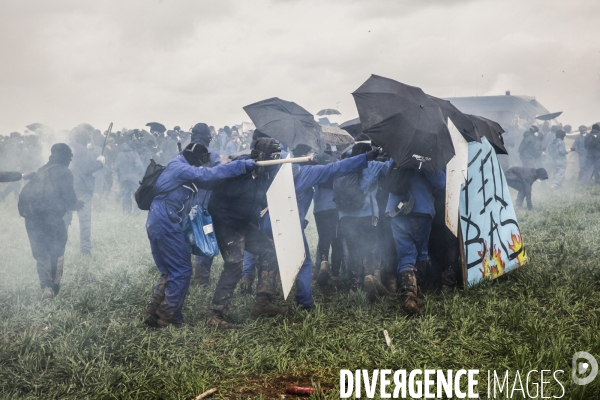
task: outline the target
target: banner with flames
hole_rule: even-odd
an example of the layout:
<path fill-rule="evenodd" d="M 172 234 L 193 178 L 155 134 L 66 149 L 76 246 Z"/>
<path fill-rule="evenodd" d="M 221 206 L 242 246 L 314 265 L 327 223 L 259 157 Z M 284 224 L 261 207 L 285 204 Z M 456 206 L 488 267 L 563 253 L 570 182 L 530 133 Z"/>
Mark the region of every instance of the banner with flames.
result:
<path fill-rule="evenodd" d="M 525 264 L 527 259 L 520 230 L 504 174 L 493 149 L 488 140 L 483 137 L 481 143 L 471 141 L 468 145 L 468 158 L 467 177 L 461 191 L 460 206 L 460 224 L 463 241 L 468 284 L 473 285 L 485 278 L 493 279 Z"/>

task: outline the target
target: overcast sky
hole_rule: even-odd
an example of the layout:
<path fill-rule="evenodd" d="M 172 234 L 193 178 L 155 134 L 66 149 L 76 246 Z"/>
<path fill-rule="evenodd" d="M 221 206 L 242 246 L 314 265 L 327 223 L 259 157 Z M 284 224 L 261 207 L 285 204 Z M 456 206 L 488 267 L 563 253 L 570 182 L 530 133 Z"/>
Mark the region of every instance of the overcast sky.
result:
<path fill-rule="evenodd" d="M 118 129 L 140 127 L 151 121 L 186 128 L 199 121 L 220 127 L 249 120 L 242 106 L 273 96 L 296 102 L 313 113 L 323 108 L 337 108 L 346 120 L 358 116 L 351 93 L 373 73 L 418 86 L 430 94 L 441 97 L 503 94 L 508 89 L 514 94 L 534 95 L 549 111 L 564 111 L 561 122 L 576 125 L 600 120 L 600 0 L 225 0 L 211 1 L 189 0 L 0 0 L 0 133 L 5 135 L 32 122 L 41 122 L 58 129 L 69 129 L 84 121 L 104 130 L 112 120 Z"/>

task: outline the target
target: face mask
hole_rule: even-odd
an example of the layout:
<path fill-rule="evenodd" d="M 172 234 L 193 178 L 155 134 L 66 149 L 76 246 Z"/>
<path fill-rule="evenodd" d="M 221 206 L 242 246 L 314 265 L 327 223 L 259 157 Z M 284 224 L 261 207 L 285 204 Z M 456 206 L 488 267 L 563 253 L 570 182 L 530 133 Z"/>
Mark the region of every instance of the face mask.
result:
<path fill-rule="evenodd" d="M 541 182 L 541 179 L 538 178 L 536 181 L 537 182 Z"/>

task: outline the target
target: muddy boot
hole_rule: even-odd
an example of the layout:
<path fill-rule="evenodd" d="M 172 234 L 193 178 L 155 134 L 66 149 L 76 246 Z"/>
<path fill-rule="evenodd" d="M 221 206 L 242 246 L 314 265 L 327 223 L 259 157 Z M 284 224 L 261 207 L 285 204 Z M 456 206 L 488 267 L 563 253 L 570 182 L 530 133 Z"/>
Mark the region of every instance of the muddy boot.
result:
<path fill-rule="evenodd" d="M 339 291 L 342 287 L 342 283 L 339 277 L 340 276 L 332 276 L 330 280 L 331 285 L 335 290 Z"/>
<path fill-rule="evenodd" d="M 256 298 L 251 314 L 254 317 L 265 316 L 270 317 L 274 317 L 278 315 L 286 313 L 286 308 L 277 306 L 272 303 L 268 295 L 259 293 Z"/>
<path fill-rule="evenodd" d="M 389 292 L 392 293 L 396 293 L 397 291 L 397 275 L 394 270 L 393 272 L 389 270 L 385 275 L 384 280 L 384 284 Z"/>
<path fill-rule="evenodd" d="M 404 311 L 410 315 L 422 316 L 421 307 L 422 302 L 417 298 L 417 279 L 414 271 L 406 271 L 401 274 L 400 292 L 401 306 Z"/>
<path fill-rule="evenodd" d="M 320 265 L 320 266 L 317 278 L 317 282 L 321 288 L 326 288 L 329 282 L 330 276 L 329 263 L 325 260 L 323 260 Z"/>
<path fill-rule="evenodd" d="M 457 285 L 456 273 L 452 266 L 447 266 L 442 272 L 441 276 L 442 278 L 442 291 L 447 293 L 452 292 Z"/>
<path fill-rule="evenodd" d="M 43 291 L 42 297 L 42 301 L 51 300 L 53 299 L 54 295 L 52 288 L 48 287 L 46 287 Z"/>
<path fill-rule="evenodd" d="M 184 324 L 166 320 L 162 319 L 159 318 L 156 322 L 158 328 L 165 328 L 171 326 L 175 328 L 179 328 L 183 326 Z"/>
<path fill-rule="evenodd" d="M 364 285 L 363 287 L 366 293 L 367 297 L 370 302 L 375 302 L 378 296 L 376 286 L 374 282 L 374 277 L 371 275 L 366 275 L 364 279 Z"/>
<path fill-rule="evenodd" d="M 222 312 L 215 310 L 211 310 L 207 320 L 208 324 L 215 327 L 219 329 L 242 329 L 242 325 L 235 324 L 227 322 L 224 318 Z"/>
<path fill-rule="evenodd" d="M 240 285 L 240 289 L 242 294 L 252 294 L 252 290 L 253 278 L 249 276 L 244 276 L 241 281 Z"/>
<path fill-rule="evenodd" d="M 389 294 L 389 292 L 385 286 L 383 284 L 381 280 L 381 275 L 380 270 L 375 270 L 375 272 L 373 276 L 373 281 L 375 286 L 377 290 L 377 295 L 380 297 L 384 296 Z"/>
<path fill-rule="evenodd" d="M 157 315 L 157 311 L 160 305 L 163 301 L 165 296 L 166 276 L 161 276 L 160 284 L 157 291 L 153 295 L 150 303 L 145 311 L 142 315 L 142 321 L 147 325 L 151 327 L 158 327 L 159 316 Z"/>

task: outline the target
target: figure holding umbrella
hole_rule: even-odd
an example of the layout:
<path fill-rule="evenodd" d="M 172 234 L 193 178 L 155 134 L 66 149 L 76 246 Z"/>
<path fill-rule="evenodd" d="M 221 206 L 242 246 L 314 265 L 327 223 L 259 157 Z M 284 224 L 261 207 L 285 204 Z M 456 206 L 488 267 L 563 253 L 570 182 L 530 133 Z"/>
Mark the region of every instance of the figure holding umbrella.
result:
<path fill-rule="evenodd" d="M 386 151 L 395 162 L 387 176 L 387 182 L 390 192 L 386 212 L 391 218 L 392 230 L 399 260 L 397 269 L 400 285 L 401 306 L 404 311 L 412 315 L 421 315 L 422 302 L 417 296 L 417 276 L 422 285 L 429 260 L 427 245 L 435 212 L 433 192 L 445 188 L 445 165 L 454 155 L 454 149 L 444 117 L 438 105 L 419 88 L 411 86 L 383 77 L 373 75 L 353 93 L 359 114 L 362 130 Z"/>

